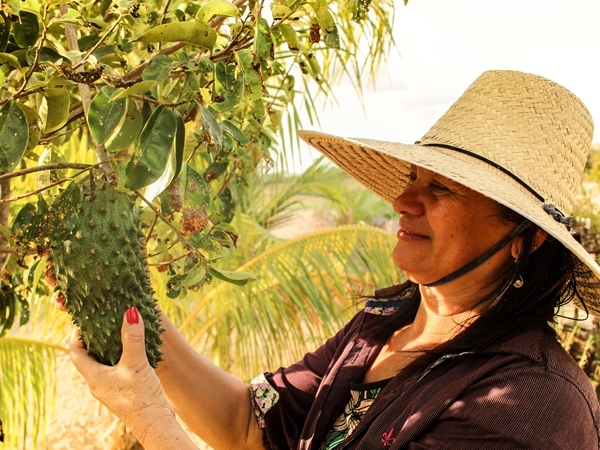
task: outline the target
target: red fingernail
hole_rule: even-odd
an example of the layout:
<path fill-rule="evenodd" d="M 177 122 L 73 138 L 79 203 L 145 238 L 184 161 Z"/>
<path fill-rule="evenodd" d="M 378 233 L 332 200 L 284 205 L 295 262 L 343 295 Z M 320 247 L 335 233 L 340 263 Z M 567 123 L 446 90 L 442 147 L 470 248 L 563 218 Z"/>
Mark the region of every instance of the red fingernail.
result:
<path fill-rule="evenodd" d="M 63 295 L 59 295 L 56 300 L 57 303 L 63 303 L 65 298 L 64 297 Z"/>
<path fill-rule="evenodd" d="M 139 313 L 136 307 L 131 307 L 127 309 L 127 312 L 126 319 L 129 324 L 135 324 L 139 323 Z"/>

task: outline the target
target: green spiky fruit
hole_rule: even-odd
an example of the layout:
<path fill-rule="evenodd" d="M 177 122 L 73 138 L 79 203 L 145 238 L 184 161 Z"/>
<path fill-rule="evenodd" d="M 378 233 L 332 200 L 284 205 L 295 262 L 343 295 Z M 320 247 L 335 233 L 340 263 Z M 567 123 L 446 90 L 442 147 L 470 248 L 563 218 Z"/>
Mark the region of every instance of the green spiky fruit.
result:
<path fill-rule="evenodd" d="M 138 208 L 127 193 L 119 191 L 106 181 L 97 180 L 86 194 L 74 195 L 71 186 L 55 200 L 56 210 L 65 209 L 60 204 L 68 201 L 74 213 L 64 219 L 69 225 L 70 232 L 58 242 L 53 242 L 51 255 L 57 290 L 64 296 L 64 303 L 80 331 L 89 353 L 95 355 L 100 362 L 107 365 L 114 365 L 119 361 L 122 351 L 120 332 L 123 316 L 128 307 L 136 306 L 144 320 L 145 328 L 146 352 L 151 366 L 155 368 L 161 359 L 160 346 L 162 329 L 148 274 L 144 240 Z M 60 199 L 68 190 L 70 195 L 68 199 Z"/>

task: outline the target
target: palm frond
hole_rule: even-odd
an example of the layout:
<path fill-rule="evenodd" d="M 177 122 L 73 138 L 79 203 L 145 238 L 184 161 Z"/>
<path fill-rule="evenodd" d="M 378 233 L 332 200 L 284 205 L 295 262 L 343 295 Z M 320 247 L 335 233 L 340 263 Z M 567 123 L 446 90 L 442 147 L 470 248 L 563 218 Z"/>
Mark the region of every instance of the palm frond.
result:
<path fill-rule="evenodd" d="M 287 364 L 301 357 L 305 352 L 315 348 L 336 332 L 357 310 L 357 296 L 371 294 L 375 287 L 390 285 L 398 281 L 400 274 L 389 259 L 395 240 L 395 236 L 376 228 L 358 225 L 339 227 L 301 236 L 277 245 L 244 264 L 237 270 L 255 273 L 259 279 L 242 287 L 216 281 L 194 298 L 196 306 L 186 321 L 181 324 L 180 329 L 197 349 L 221 366 L 246 380 L 261 370 L 281 364 Z"/>
<path fill-rule="evenodd" d="M 257 223 L 266 228 L 272 228 L 280 226 L 288 220 L 292 219 L 294 210 L 301 206 L 303 199 L 310 197 L 319 197 L 328 199 L 333 204 L 342 205 L 344 200 L 338 187 L 326 182 L 333 169 L 322 156 L 316 160 L 299 176 L 283 178 L 277 177 L 270 179 L 257 180 L 254 187 L 254 193 L 247 199 L 248 203 L 244 208 L 244 212 L 252 217 Z"/>
<path fill-rule="evenodd" d="M 0 417 L 3 421 L 6 449 L 28 449 L 43 448 L 48 425 L 53 413 L 56 397 L 56 351 L 67 352 L 66 348 L 44 342 L 9 336 L 0 339 Z"/>

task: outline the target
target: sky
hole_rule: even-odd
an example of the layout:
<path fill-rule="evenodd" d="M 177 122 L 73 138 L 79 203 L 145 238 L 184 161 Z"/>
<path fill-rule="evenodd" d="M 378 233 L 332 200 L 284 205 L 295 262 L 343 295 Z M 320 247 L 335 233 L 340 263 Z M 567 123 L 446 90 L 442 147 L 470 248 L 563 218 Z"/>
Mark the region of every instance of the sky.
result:
<path fill-rule="evenodd" d="M 544 76 L 566 87 L 579 97 L 588 108 L 597 123 L 593 142 L 600 142 L 600 18 L 600 0 L 410 0 L 405 7 L 402 0 L 397 0 L 394 32 L 397 48 L 377 78 L 375 88 L 368 88 L 362 104 L 348 81 L 333 88 L 339 105 L 325 105 L 320 116 L 321 131 L 348 137 L 370 138 L 408 143 L 418 140 L 482 72 L 493 69 L 517 70 Z M 319 153 L 302 144 L 302 167 L 306 167 Z M 305 129 L 320 129 L 315 125 L 311 125 L 305 120 Z"/>

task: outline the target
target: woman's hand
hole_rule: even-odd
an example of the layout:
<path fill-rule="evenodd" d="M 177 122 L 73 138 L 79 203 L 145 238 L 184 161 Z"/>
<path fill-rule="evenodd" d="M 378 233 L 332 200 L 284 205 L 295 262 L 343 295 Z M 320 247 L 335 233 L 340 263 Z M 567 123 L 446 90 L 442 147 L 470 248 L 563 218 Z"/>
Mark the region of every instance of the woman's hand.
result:
<path fill-rule="evenodd" d="M 128 309 L 123 319 L 121 334 L 123 346 L 123 353 L 117 365 L 112 367 L 100 364 L 88 354 L 78 332 L 74 331 L 71 338 L 70 353 L 72 362 L 85 379 L 93 396 L 103 403 L 130 428 L 133 433 L 144 446 L 150 444 L 146 441 L 156 442 L 157 434 L 164 446 L 168 444 L 162 440 L 183 433 L 175 419 L 175 415 L 164 394 L 160 381 L 149 364 L 145 353 L 144 326 L 138 310 L 132 307 Z"/>
<path fill-rule="evenodd" d="M 52 288 L 54 288 L 56 284 L 56 279 L 54 274 L 53 263 L 50 250 L 43 253 L 46 260 L 45 281 Z M 66 312 L 68 311 L 68 308 L 63 304 L 64 300 L 64 296 L 61 294 L 54 298 L 54 306 L 61 311 Z"/>

